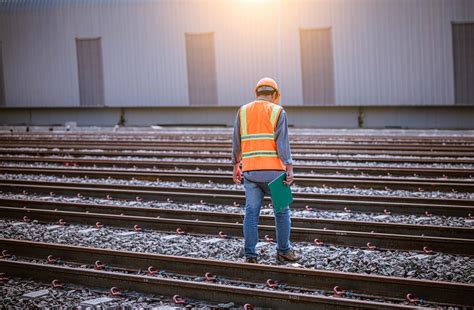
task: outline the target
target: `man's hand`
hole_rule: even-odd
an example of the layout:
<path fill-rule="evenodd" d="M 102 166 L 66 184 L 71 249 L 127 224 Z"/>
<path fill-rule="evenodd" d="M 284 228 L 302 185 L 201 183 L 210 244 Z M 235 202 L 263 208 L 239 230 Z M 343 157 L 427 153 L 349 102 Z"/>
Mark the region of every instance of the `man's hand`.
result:
<path fill-rule="evenodd" d="M 294 182 L 293 165 L 287 165 L 286 168 L 286 174 L 287 172 L 286 180 L 284 182 L 285 185 L 289 186 Z"/>
<path fill-rule="evenodd" d="M 233 180 L 235 184 L 241 184 L 242 182 L 242 172 L 239 164 L 235 164 L 233 170 Z"/>

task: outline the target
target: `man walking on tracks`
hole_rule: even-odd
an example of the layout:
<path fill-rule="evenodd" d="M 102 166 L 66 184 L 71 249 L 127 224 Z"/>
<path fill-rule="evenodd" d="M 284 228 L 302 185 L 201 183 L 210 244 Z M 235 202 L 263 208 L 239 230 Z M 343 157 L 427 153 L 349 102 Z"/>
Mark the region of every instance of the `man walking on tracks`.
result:
<path fill-rule="evenodd" d="M 268 183 L 286 171 L 287 175 L 285 184 L 289 186 L 293 183 L 293 169 L 288 134 L 287 119 L 286 114 L 282 107 L 278 105 L 280 94 L 277 83 L 272 78 L 263 78 L 257 84 L 255 89 L 256 95 L 256 100 L 241 107 L 237 116 L 234 127 L 232 160 L 234 165 L 233 174 L 233 179 L 236 184 L 244 183 L 246 198 L 244 226 L 244 250 L 247 263 L 257 263 L 256 245 L 258 241 L 258 226 L 260 211 L 263 201 L 264 195 L 269 193 Z M 288 261 L 293 262 L 299 259 L 291 248 L 289 239 L 291 226 L 289 206 L 275 214 L 277 250 L 276 259 L 281 262 Z M 239 165 L 242 160 L 242 171 Z"/>

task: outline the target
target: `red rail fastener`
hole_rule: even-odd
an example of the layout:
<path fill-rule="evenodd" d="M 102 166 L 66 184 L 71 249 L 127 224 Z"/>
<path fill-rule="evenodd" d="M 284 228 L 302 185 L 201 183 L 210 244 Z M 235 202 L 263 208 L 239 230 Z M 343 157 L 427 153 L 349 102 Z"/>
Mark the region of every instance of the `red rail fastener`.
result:
<path fill-rule="evenodd" d="M 158 272 L 158 271 L 155 267 L 151 266 L 149 266 L 148 269 L 148 274 L 152 276 L 156 275 Z"/>
<path fill-rule="evenodd" d="M 413 294 L 409 293 L 406 296 L 407 301 L 413 304 L 414 304 L 418 303 L 419 299 L 415 298 Z"/>
<path fill-rule="evenodd" d="M 310 207 L 308 206 L 310 205 L 306 205 L 305 208 L 307 211 L 311 211 L 314 210 Z"/>
<path fill-rule="evenodd" d="M 1 253 L 1 257 L 3 258 L 7 258 L 12 256 L 11 255 L 7 250 L 3 250 Z"/>
<path fill-rule="evenodd" d="M 428 217 L 431 217 L 432 215 L 432 213 L 430 213 L 427 211 L 425 211 L 425 215 Z"/>
<path fill-rule="evenodd" d="M 351 213 L 351 209 L 349 209 L 346 207 L 344 207 L 344 211 L 347 213 Z"/>
<path fill-rule="evenodd" d="M 48 255 L 47 258 L 47 263 L 50 264 L 55 264 L 57 262 L 57 258 L 56 258 L 52 255 Z"/>
<path fill-rule="evenodd" d="M 64 284 L 59 281 L 60 280 L 54 279 L 51 283 L 51 285 L 53 289 L 62 288 L 64 287 Z"/>
<path fill-rule="evenodd" d="M 179 235 L 185 235 L 186 233 L 184 230 L 178 227 L 176 230 L 176 233 Z"/>
<path fill-rule="evenodd" d="M 277 282 L 271 279 L 267 279 L 266 284 L 269 288 L 274 288 L 278 286 Z"/>
<path fill-rule="evenodd" d="M 96 228 L 99 229 L 103 228 L 105 226 L 100 222 L 99 221 L 95 223 Z"/>
<path fill-rule="evenodd" d="M 334 294 L 337 296 L 343 296 L 344 294 L 344 290 L 339 287 L 340 286 L 335 286 L 333 289 Z"/>
<path fill-rule="evenodd" d="M 212 273 L 208 272 L 206 273 L 205 274 L 205 281 L 212 282 L 216 280 L 216 278 Z"/>
<path fill-rule="evenodd" d="M 141 202 L 143 200 L 141 198 L 137 196 L 135 199 L 137 202 Z"/>
<path fill-rule="evenodd" d="M 106 265 L 101 262 L 102 261 L 97 260 L 96 262 L 95 260 L 94 267 L 97 270 L 102 270 L 105 266 Z"/>
<path fill-rule="evenodd" d="M 31 221 L 31 219 L 27 216 L 23 216 L 22 220 L 24 221 L 22 222 L 27 222 L 27 223 Z"/>
<path fill-rule="evenodd" d="M 66 221 L 64 219 L 60 218 L 58 221 L 58 224 L 63 226 L 66 225 Z"/>
<path fill-rule="evenodd" d="M 323 241 L 322 241 L 318 239 L 314 239 L 314 243 L 318 246 L 322 246 L 324 244 Z"/>
<path fill-rule="evenodd" d="M 135 224 L 133 227 L 135 231 L 139 232 L 143 230 L 142 229 L 138 224 Z"/>
<path fill-rule="evenodd" d="M 376 246 L 371 244 L 369 241 L 367 244 L 367 248 L 370 250 L 375 250 L 376 248 Z"/>
<path fill-rule="evenodd" d="M 254 308 L 254 306 L 250 304 L 245 304 L 243 307 L 244 310 L 253 310 Z"/>
<path fill-rule="evenodd" d="M 116 297 L 116 296 L 120 296 L 121 294 L 120 290 L 116 287 L 112 287 L 111 289 L 110 287 L 110 292 L 111 296 Z"/>
<path fill-rule="evenodd" d="M 219 233 L 218 234 L 220 238 L 225 239 L 228 237 L 223 231 L 219 231 Z"/>
<path fill-rule="evenodd" d="M 391 215 L 391 212 L 386 209 L 384 209 L 384 214 L 389 215 Z"/>
<path fill-rule="evenodd" d="M 270 235 L 265 235 L 265 241 L 270 243 L 274 242 L 274 239 L 269 236 Z"/>
<path fill-rule="evenodd" d="M 176 295 L 173 296 L 173 301 L 174 303 L 179 305 L 180 304 L 184 304 L 185 302 L 185 300 L 180 297 L 180 296 L 176 294 Z"/>
<path fill-rule="evenodd" d="M 433 251 L 427 247 L 425 245 L 423 248 L 423 252 L 428 255 L 434 254 L 433 253 Z"/>
<path fill-rule="evenodd" d="M 112 196 L 108 194 L 106 197 L 107 200 L 112 200 Z"/>

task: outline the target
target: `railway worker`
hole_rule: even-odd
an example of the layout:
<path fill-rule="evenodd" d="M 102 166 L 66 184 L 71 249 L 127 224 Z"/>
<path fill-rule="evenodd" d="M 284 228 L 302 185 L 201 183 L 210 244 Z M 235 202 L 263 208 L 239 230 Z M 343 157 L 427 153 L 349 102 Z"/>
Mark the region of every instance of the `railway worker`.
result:
<path fill-rule="evenodd" d="M 241 107 L 236 118 L 233 133 L 233 149 L 232 153 L 233 169 L 233 179 L 236 184 L 244 184 L 246 199 L 244 223 L 243 227 L 244 237 L 244 250 L 247 263 L 257 263 L 258 255 L 256 251 L 256 247 L 258 240 L 258 226 L 260 211 L 265 194 L 269 194 L 268 183 L 286 171 L 287 175 L 285 184 L 289 186 L 293 183 L 293 169 L 288 134 L 287 117 L 283 108 L 278 105 L 280 94 L 277 83 L 272 78 L 263 78 L 257 84 L 255 89 L 256 95 L 256 100 Z M 292 249 L 289 241 L 291 226 L 290 211 L 288 206 L 275 215 L 277 251 L 276 259 L 281 262 L 287 261 L 292 262 L 299 260 L 299 258 Z M 242 160 L 242 169 L 239 167 Z"/>

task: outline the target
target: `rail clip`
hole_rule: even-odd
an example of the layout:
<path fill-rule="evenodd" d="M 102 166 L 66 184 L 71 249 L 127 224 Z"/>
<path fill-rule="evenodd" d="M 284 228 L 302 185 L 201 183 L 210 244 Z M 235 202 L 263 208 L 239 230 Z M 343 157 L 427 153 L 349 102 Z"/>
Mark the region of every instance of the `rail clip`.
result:
<path fill-rule="evenodd" d="M 205 274 L 205 281 L 212 282 L 213 282 L 217 279 L 216 278 L 212 273 L 208 272 L 206 273 Z"/>
<path fill-rule="evenodd" d="M 180 296 L 176 294 L 176 295 L 173 296 L 173 302 L 176 304 L 181 305 L 185 303 L 185 300 L 180 297 Z"/>
<path fill-rule="evenodd" d="M 343 296 L 345 293 L 345 291 L 338 286 L 335 286 L 333 289 L 334 295 L 337 296 Z"/>
<path fill-rule="evenodd" d="M 52 288 L 54 289 L 63 288 L 64 286 L 64 284 L 59 281 L 60 280 L 54 279 L 51 283 Z"/>
<path fill-rule="evenodd" d="M 112 287 L 111 289 L 110 287 L 110 295 L 114 297 L 118 296 L 122 295 L 121 294 L 120 290 L 116 287 Z"/>

